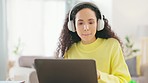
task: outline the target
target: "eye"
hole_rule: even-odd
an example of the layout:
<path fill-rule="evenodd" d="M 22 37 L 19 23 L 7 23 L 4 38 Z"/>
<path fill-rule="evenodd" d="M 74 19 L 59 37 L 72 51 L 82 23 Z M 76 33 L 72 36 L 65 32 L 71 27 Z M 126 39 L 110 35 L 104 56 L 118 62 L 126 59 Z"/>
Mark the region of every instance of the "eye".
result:
<path fill-rule="evenodd" d="M 92 21 L 90 22 L 89 23 L 89 24 L 93 24 L 95 22 Z"/>
<path fill-rule="evenodd" d="M 79 22 L 78 25 L 83 25 L 83 22 Z"/>

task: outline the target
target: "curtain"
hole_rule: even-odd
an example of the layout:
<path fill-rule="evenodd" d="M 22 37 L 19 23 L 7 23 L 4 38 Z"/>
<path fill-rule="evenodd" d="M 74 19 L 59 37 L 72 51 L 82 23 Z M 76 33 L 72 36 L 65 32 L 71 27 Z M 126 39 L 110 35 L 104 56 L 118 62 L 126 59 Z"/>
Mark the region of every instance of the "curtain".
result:
<path fill-rule="evenodd" d="M 11 60 L 14 56 L 21 55 L 27 55 L 29 56 L 36 55 L 53 56 L 53 54 L 57 46 L 57 41 L 61 30 L 63 25 L 63 23 L 65 16 L 65 0 L 22 0 L 7 0 L 7 18 L 8 36 L 8 51 L 9 57 Z"/>

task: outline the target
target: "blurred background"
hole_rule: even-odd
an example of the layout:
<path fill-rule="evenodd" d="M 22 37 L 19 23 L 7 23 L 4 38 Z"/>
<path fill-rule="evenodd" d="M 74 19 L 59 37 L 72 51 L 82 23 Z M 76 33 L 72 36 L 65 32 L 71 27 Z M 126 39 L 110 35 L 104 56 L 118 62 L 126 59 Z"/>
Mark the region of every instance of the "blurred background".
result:
<path fill-rule="evenodd" d="M 14 67 L 14 61 L 18 60 L 17 58 L 21 56 L 45 56 L 50 57 L 54 56 L 55 51 L 57 46 L 58 38 L 63 27 L 64 19 L 65 21 L 65 16 L 73 5 L 78 2 L 81 1 L 88 1 L 96 3 L 100 9 L 101 13 L 107 18 L 112 29 L 119 37 L 122 40 L 123 44 L 123 46 L 127 48 L 124 50 L 129 50 L 127 45 L 125 44 L 130 43 L 132 43 L 131 44 L 132 49 L 136 49 L 140 50 L 136 52 L 133 56 L 141 55 L 140 63 L 147 64 L 148 58 L 148 38 L 147 40 L 148 34 L 148 9 L 148 0 L 0 0 L 0 80 L 5 80 L 9 78 L 9 71 L 11 67 Z M 130 41 L 130 42 L 126 40 L 127 36 Z"/>

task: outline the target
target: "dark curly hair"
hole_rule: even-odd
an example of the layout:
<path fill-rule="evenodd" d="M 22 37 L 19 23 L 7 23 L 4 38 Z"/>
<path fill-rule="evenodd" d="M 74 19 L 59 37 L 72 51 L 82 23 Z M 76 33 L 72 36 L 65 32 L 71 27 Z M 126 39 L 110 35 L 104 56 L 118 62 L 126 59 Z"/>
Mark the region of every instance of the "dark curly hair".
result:
<path fill-rule="evenodd" d="M 60 37 L 59 36 L 58 46 L 56 50 L 56 55 L 59 57 L 63 56 L 61 57 L 63 57 L 66 51 L 71 47 L 73 43 L 76 43 L 82 40 L 80 38 L 77 34 L 77 32 L 73 32 L 68 29 L 69 13 L 66 15 L 66 17 L 62 31 Z M 122 46 L 122 44 L 120 40 L 116 34 L 112 31 L 110 25 L 109 26 L 108 21 L 104 16 L 103 14 L 103 19 L 105 24 L 104 25 L 104 29 L 96 32 L 96 33 L 95 37 L 98 38 L 108 39 L 109 38 L 114 38 L 118 40 L 121 46 Z M 85 8 L 88 8 L 95 12 L 97 20 L 98 22 L 98 19 L 102 19 L 101 16 L 101 14 L 98 8 L 95 7 L 90 4 L 84 4 L 80 5 L 74 8 L 70 13 L 71 13 L 71 18 L 69 19 L 74 21 L 75 24 L 75 15 L 81 10 Z"/>

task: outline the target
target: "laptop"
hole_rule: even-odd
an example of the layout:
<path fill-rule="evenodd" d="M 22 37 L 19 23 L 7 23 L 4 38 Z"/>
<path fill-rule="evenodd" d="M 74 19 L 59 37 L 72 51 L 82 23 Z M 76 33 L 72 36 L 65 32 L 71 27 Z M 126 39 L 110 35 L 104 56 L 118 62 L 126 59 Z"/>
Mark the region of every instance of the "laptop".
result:
<path fill-rule="evenodd" d="M 35 68 L 36 70 L 39 83 L 98 83 L 97 78 L 96 64 L 94 60 L 88 59 L 35 59 Z"/>

